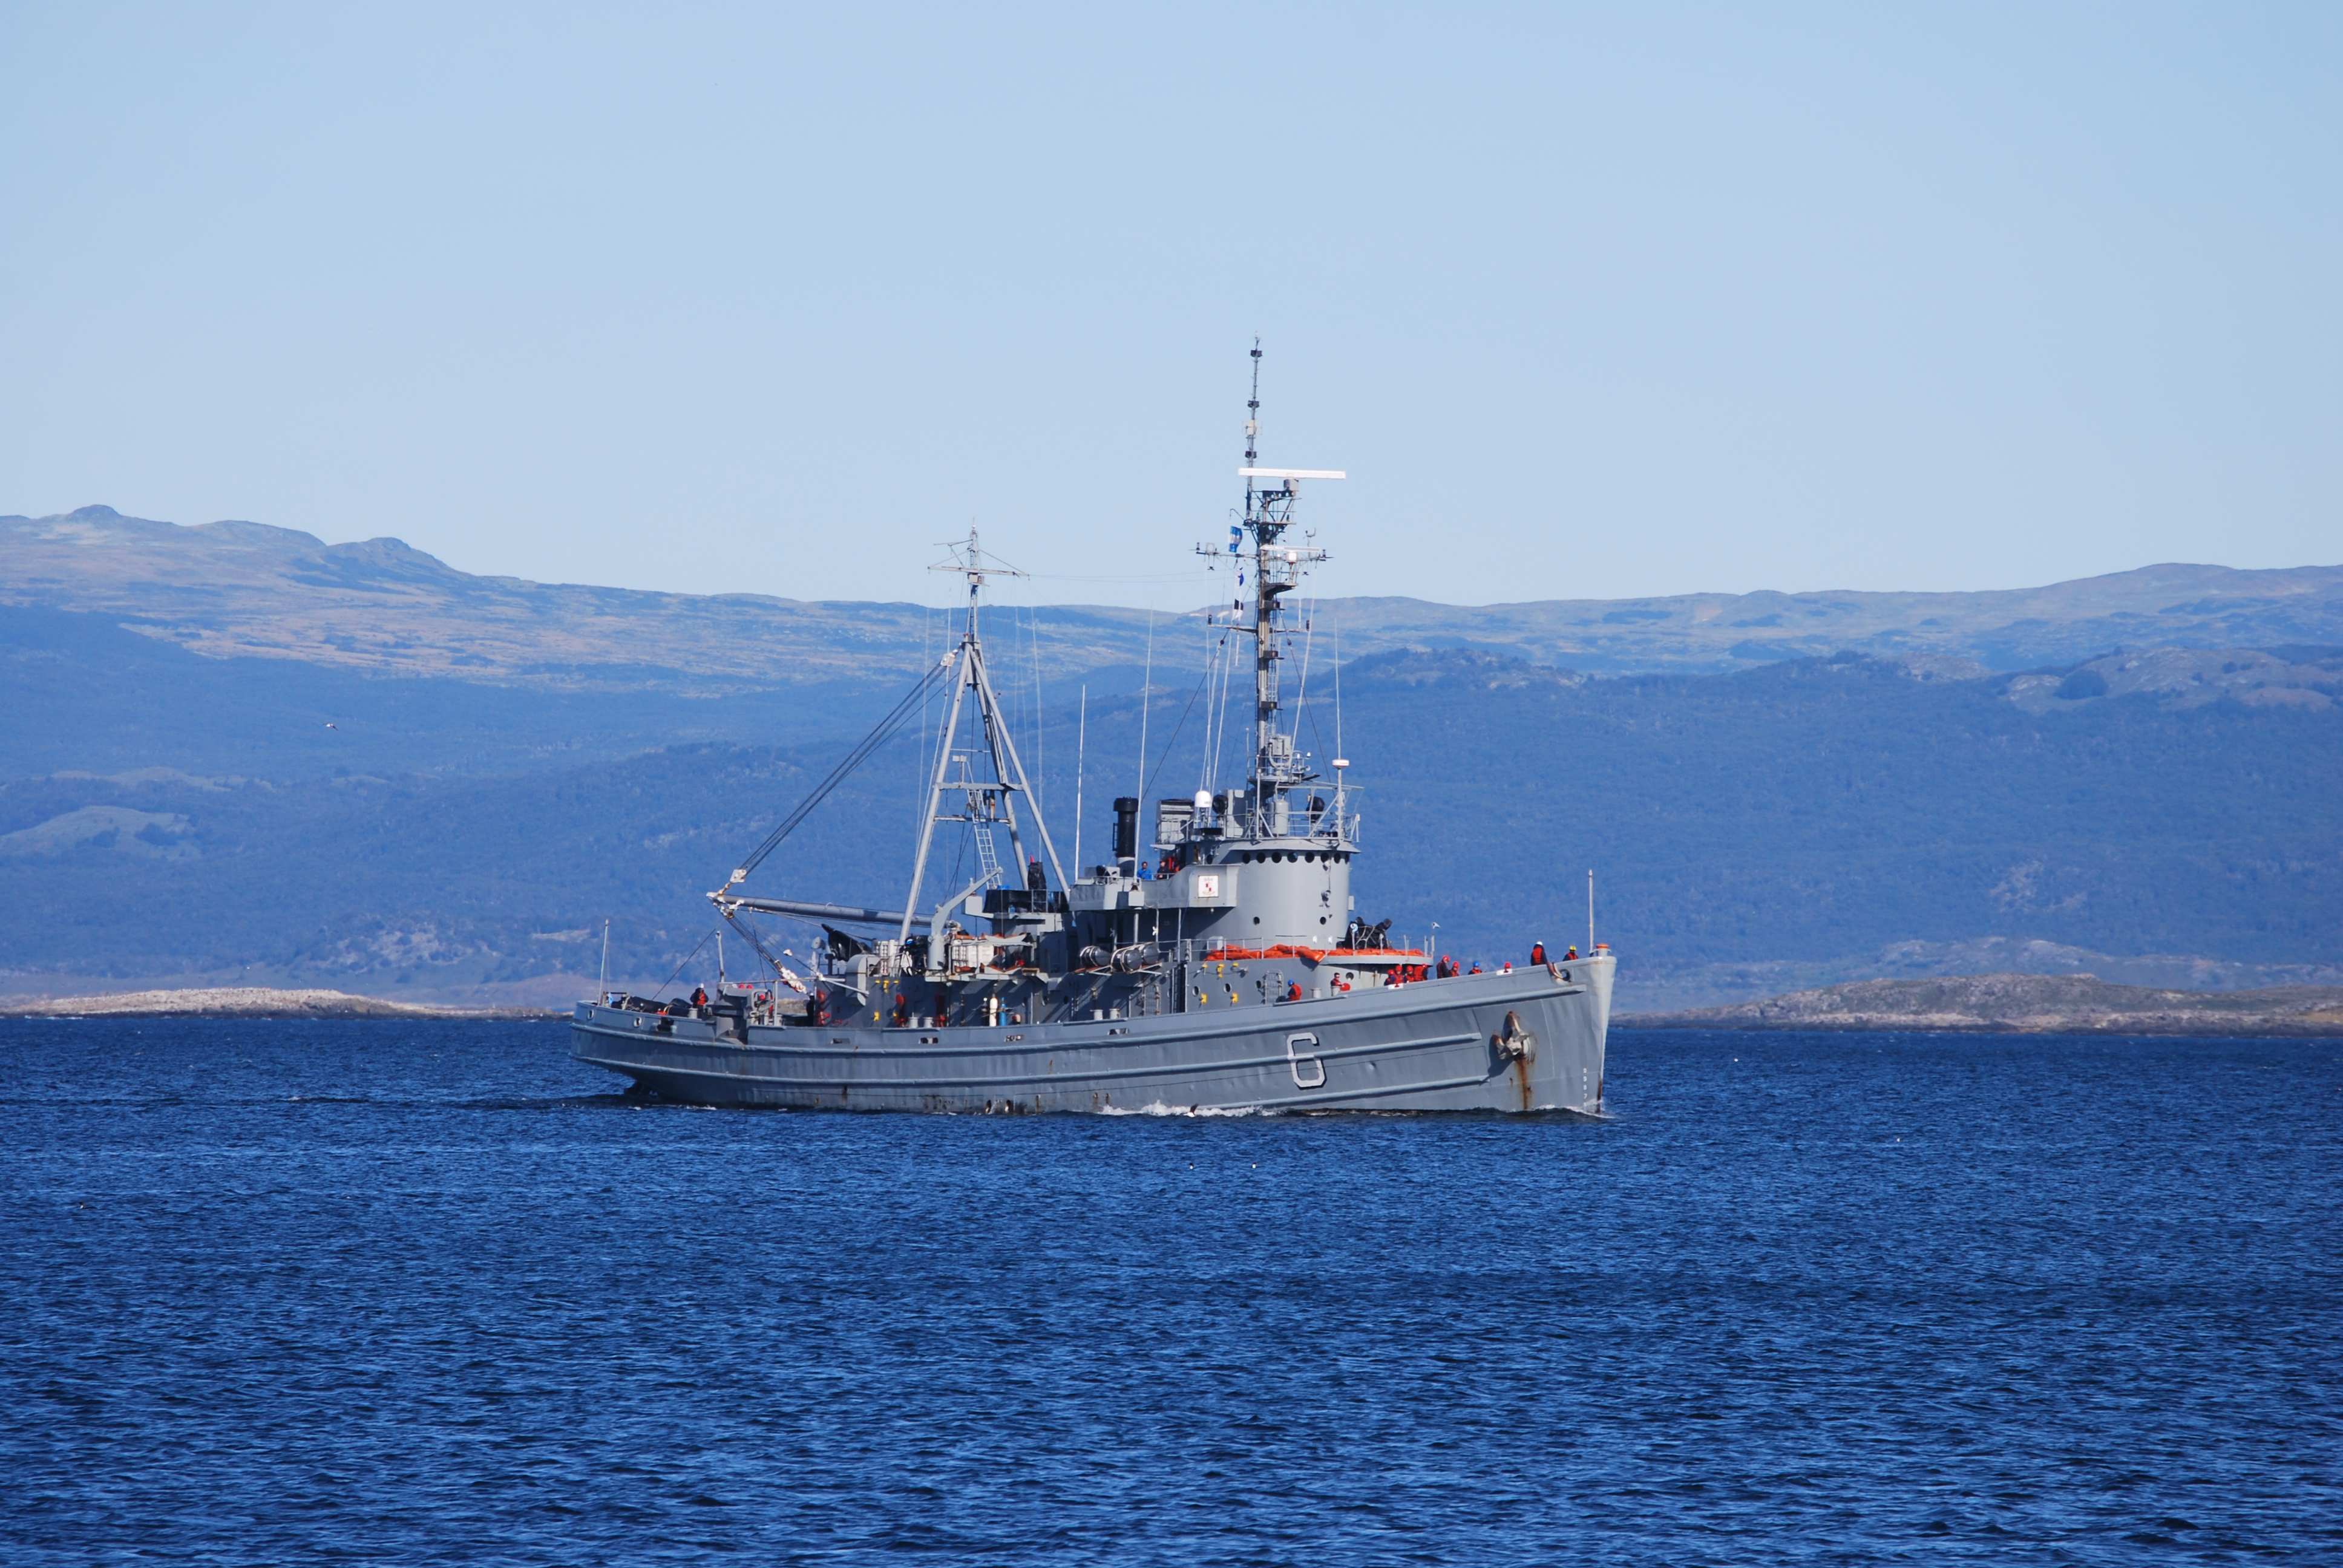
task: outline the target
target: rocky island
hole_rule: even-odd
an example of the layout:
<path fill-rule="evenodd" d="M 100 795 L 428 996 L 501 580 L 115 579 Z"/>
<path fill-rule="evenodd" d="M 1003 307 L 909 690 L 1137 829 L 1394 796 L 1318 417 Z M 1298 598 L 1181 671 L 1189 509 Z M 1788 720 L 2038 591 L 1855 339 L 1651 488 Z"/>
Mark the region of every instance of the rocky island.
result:
<path fill-rule="evenodd" d="M 66 997 L 0 997 L 0 1016 L 74 1017 L 115 1016 L 191 1016 L 250 1019 L 440 1019 L 550 1016 L 546 1009 L 470 1009 L 412 1004 L 321 989 L 285 989 L 253 987 L 224 987 L 147 990 Z"/>
<path fill-rule="evenodd" d="M 1905 1030 L 2166 1035 L 2343 1036 L 2343 988 L 2301 987 L 2214 993 L 2117 985 L 2087 974 L 2055 976 L 2006 973 L 1978 976 L 1867 980 L 1785 994 L 1759 1001 L 1664 1013 L 1621 1015 L 1612 1027 L 1627 1030 Z"/>

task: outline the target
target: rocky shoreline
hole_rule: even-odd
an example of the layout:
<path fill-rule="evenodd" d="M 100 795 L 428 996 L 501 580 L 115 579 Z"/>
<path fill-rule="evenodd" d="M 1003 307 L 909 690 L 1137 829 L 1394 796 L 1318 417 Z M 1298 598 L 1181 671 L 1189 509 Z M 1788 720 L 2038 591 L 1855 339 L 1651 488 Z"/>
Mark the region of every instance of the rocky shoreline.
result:
<path fill-rule="evenodd" d="M 37 1017 L 174 1016 L 248 1019 L 425 1019 L 542 1018 L 560 1015 L 543 1009 L 443 1007 L 397 1002 L 327 990 L 286 990 L 253 987 L 149 990 L 71 997 L 22 997 L 0 999 L 0 1016 Z"/>
<path fill-rule="evenodd" d="M 1612 1027 L 1622 1030 L 1922 1030 L 1966 1032 L 2230 1036 L 2343 1036 L 2343 988 L 2300 987 L 2217 993 L 2115 985 L 2088 975 L 1995 974 L 1983 976 L 1868 980 L 1795 992 L 1755 1002 L 1661 1013 L 1614 1016 Z"/>

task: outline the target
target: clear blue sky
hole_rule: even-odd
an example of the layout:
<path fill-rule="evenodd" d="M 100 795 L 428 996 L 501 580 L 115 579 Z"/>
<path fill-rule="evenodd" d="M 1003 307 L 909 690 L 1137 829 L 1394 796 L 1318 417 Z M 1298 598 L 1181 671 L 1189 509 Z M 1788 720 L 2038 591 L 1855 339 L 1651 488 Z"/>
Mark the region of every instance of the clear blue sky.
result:
<path fill-rule="evenodd" d="M 391 533 L 473 571 L 690 590 L 930 599 L 931 545 L 977 520 L 1045 599 L 1190 603 L 1183 548 L 1225 530 L 1252 333 L 1266 340 L 1264 461 L 1352 471 L 1304 500 L 1337 558 L 1321 590 L 1486 600 L 1778 588 L 1956 588 L 2025 585 L 2176 559 L 2265 567 L 2343 560 L 2343 15 L 2337 5 L 928 7 L 114 5 L 15 4 L 0 8 L 0 510 L 40 514 L 93 502 L 181 522 L 242 517 L 346 539 Z"/>

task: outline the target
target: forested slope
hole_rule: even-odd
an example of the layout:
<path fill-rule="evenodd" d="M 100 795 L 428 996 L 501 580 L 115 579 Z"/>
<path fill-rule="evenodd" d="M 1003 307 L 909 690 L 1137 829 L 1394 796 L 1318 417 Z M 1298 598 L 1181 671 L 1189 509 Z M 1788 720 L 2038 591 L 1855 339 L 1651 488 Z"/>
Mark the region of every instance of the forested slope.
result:
<path fill-rule="evenodd" d="M 1674 967 L 1866 953 L 1893 941 L 1958 942 L 1994 933 L 2114 953 L 2198 953 L 2258 963 L 2335 963 L 2343 950 L 2343 709 L 2224 700 L 2184 707 L 2147 695 L 2058 703 L 2058 711 L 2030 713 L 2013 699 L 2011 678 L 1915 681 L 1895 662 L 1804 660 L 1725 677 L 1505 681 L 1503 667 L 1452 655 L 1367 662 L 1348 674 L 1349 750 L 1374 759 L 1370 824 L 1385 899 L 1406 925 L 1492 932 L 1503 924 L 1564 938 L 1584 931 L 1584 871 L 1597 870 L 1604 931 L 1647 960 Z"/>
<path fill-rule="evenodd" d="M 1342 669 L 1341 720 L 1367 825 L 1356 881 L 1362 913 L 1492 960 L 1584 937 L 1585 870 L 1598 872 L 1601 931 L 1625 957 L 1632 1005 L 1657 1008 L 1877 971 L 1884 949 L 1930 953 L 1992 939 L 2115 955 L 2180 955 L 2245 967 L 2237 984 L 2306 980 L 2343 961 L 2343 709 L 2333 699 L 2343 658 L 2300 648 L 2286 658 L 2214 656 L 2150 689 L 2137 659 L 2016 678 L 1868 658 L 1795 661 L 1733 675 L 1594 678 L 1467 651 L 1377 655 Z M 659 706 L 620 724 L 606 702 L 558 709 L 461 710 L 464 685 L 432 693 L 486 748 L 511 730 L 516 755 L 483 777 L 378 745 L 340 777 L 272 767 L 266 743 L 201 750 L 205 733 L 258 720 L 224 709 L 189 729 L 157 725 L 135 769 L 58 770 L 0 786 L 0 990 L 196 974 L 433 995 L 558 973 L 592 975 L 605 915 L 619 975 L 653 983 L 709 927 L 703 894 L 859 734 L 873 705 L 850 697 L 783 748 L 708 741 L 623 749 L 627 734 L 657 740 Z M 799 895 L 897 901 L 908 865 L 919 766 L 910 739 L 880 753 L 759 877 Z M 1112 798 L 1137 788 L 1137 702 L 1098 699 L 1086 715 L 1085 847 L 1096 859 Z M 1189 691 L 1158 689 L 1149 717 L 1151 797 L 1185 794 L 1199 779 L 1204 729 Z M 1051 710 L 1031 738 L 1060 851 L 1071 865 L 1075 714 Z M 607 752 L 567 763 L 538 742 L 599 716 L 610 721 Z M 1333 749 L 1332 678 L 1317 678 L 1303 741 L 1322 757 Z M 94 688 L 94 723 L 128 723 Z"/>

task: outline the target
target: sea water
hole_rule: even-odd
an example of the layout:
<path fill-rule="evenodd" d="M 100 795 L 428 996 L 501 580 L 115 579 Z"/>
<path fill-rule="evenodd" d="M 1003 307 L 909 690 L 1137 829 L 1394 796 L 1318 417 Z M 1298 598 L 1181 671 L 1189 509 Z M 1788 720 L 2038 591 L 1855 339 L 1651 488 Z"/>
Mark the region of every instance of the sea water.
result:
<path fill-rule="evenodd" d="M 0 1023 L 0 1557 L 12 1563 L 377 1562 L 1604 1563 L 2343 1561 L 2343 1041 L 1649 1033 L 1614 1037 L 1608 1115 L 959 1118 L 722 1111 L 641 1104 L 569 1060 L 559 1024 L 30 1021 Z"/>

